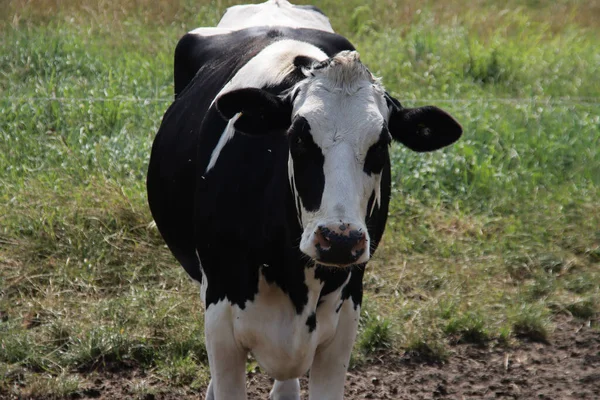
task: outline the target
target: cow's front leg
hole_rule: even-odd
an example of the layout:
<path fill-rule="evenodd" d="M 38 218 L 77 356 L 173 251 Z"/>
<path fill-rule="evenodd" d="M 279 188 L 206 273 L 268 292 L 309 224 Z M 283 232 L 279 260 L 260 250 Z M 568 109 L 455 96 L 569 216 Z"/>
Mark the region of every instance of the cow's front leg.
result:
<path fill-rule="evenodd" d="M 215 398 L 214 396 L 213 383 L 212 379 L 211 379 L 208 386 L 206 394 L 206 400 L 214 400 Z"/>
<path fill-rule="evenodd" d="M 300 385 L 298 379 L 289 379 L 291 380 L 279 381 L 276 380 L 272 389 L 269 396 L 269 400 L 300 400 Z"/>
<path fill-rule="evenodd" d="M 207 400 L 246 400 L 245 375 L 245 369 L 247 352 L 239 346 L 234 337 L 233 323 L 231 305 L 225 300 L 215 304 L 208 305 L 205 315 L 205 338 L 211 376 L 211 380 L 207 394 Z"/>
<path fill-rule="evenodd" d="M 360 312 L 360 305 L 355 306 L 351 298 L 344 301 L 340 310 L 340 314 L 337 329 L 332 341 L 318 348 L 310 371 L 309 390 L 309 400 L 341 400 L 344 396 L 344 390 L 345 378 L 350 359 L 352 349 L 356 336 Z"/>

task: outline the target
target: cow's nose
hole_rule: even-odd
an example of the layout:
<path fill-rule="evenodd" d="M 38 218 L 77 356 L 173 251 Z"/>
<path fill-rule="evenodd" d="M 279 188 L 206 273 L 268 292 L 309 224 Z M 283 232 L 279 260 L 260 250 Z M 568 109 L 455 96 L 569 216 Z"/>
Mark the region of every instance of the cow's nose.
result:
<path fill-rule="evenodd" d="M 315 240 L 315 246 L 317 250 L 318 257 L 317 261 L 325 264 L 342 265 L 348 265 L 354 263 L 365 253 L 367 245 L 366 233 L 361 229 L 355 229 L 349 224 L 340 223 L 339 225 L 333 226 L 318 226 L 314 234 Z"/>

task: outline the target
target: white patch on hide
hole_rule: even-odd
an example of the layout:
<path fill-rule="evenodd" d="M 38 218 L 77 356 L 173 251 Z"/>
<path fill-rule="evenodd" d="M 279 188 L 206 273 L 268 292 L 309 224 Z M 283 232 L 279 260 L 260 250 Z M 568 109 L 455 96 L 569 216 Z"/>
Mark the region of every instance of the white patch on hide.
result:
<path fill-rule="evenodd" d="M 247 5 L 239 5 L 228 8 L 225 14 L 216 27 L 236 30 L 258 26 L 283 26 L 295 28 L 304 28 L 321 30 L 333 33 L 329 20 L 325 15 L 313 10 L 295 7 L 286 0 L 270 0 L 264 3 Z"/>
<path fill-rule="evenodd" d="M 300 55 L 322 60 L 327 58 L 326 54 L 315 46 L 304 42 L 293 40 L 282 40 L 269 45 L 242 67 L 230 81 L 226 84 L 213 101 L 213 104 L 219 96 L 237 89 L 246 88 L 259 88 L 278 85 L 289 74 L 295 70 L 294 59 Z M 233 138 L 235 131 L 233 124 L 239 115 L 230 120 L 217 145 L 213 151 L 208 165 L 205 174 L 209 172 L 214 167 L 223 148 Z"/>

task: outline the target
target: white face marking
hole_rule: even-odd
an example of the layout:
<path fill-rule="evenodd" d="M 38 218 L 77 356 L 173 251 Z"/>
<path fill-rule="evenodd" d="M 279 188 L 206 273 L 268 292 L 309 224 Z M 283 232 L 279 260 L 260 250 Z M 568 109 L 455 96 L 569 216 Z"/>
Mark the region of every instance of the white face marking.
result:
<path fill-rule="evenodd" d="M 294 104 L 294 116 L 302 116 L 308 121 L 313 140 L 323 153 L 324 163 L 325 186 L 319 209 L 315 211 L 309 211 L 301 204 L 301 219 L 304 230 L 299 248 L 313 259 L 317 258 L 314 233 L 318 226 L 343 223 L 350 224 L 366 232 L 365 219 L 380 201 L 380 182 L 381 174 L 367 174 L 363 171 L 366 154 L 370 147 L 378 141 L 389 114 L 385 101 L 383 88 L 374 79 L 343 77 L 325 73 L 315 70 L 314 75 L 297 86 L 298 94 Z M 349 59 L 348 63 L 359 62 L 355 52 L 347 52 L 344 56 Z M 367 242 L 367 250 L 355 263 L 367 262 L 370 256 Z M 294 175 L 293 161 L 290 155 L 288 167 L 290 178 Z M 371 210 L 367 210 L 368 201 L 375 192 L 375 201 Z M 336 79 L 347 80 L 342 86 Z"/>
<path fill-rule="evenodd" d="M 220 28 L 227 28 L 237 30 L 257 26 L 283 26 L 297 28 L 305 28 L 321 30 L 334 33 L 327 17 L 313 10 L 295 7 L 286 0 L 271 0 L 260 4 L 242 5 L 234 6 L 229 8 L 217 26 Z"/>

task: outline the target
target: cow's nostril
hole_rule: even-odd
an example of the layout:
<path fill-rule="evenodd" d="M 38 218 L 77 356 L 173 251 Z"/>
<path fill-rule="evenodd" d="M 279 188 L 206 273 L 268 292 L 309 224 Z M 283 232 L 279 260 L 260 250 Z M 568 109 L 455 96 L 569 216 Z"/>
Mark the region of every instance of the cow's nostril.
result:
<path fill-rule="evenodd" d="M 366 248 L 366 236 L 363 232 L 362 234 L 362 238 L 361 236 L 353 247 L 351 251 L 353 256 L 357 258 L 358 258 L 365 252 Z"/>
<path fill-rule="evenodd" d="M 326 228 L 319 226 L 315 232 L 314 236 L 315 236 L 316 243 L 315 244 L 319 249 L 324 250 L 329 250 L 331 246 L 331 242 L 329 238 L 325 235 L 327 235 L 327 228 Z"/>

